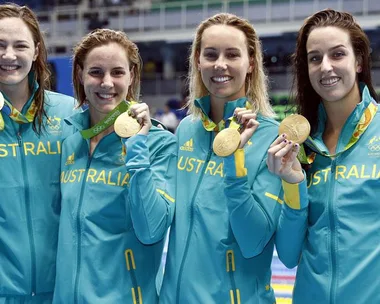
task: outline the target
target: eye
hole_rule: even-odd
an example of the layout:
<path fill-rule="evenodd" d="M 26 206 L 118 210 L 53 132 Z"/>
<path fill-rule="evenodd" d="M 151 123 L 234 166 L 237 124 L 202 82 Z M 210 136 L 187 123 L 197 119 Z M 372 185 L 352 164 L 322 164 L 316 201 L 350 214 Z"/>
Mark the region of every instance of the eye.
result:
<path fill-rule="evenodd" d="M 112 70 L 112 75 L 118 77 L 124 76 L 126 74 L 124 70 L 114 70 L 113 72 Z"/>
<path fill-rule="evenodd" d="M 213 59 L 217 58 L 217 54 L 214 52 L 207 51 L 203 53 L 203 57 L 205 57 L 207 59 Z"/>
<path fill-rule="evenodd" d="M 227 58 L 231 58 L 232 59 L 240 57 L 240 54 L 237 52 L 232 52 L 234 53 L 229 53 L 227 54 Z"/>
<path fill-rule="evenodd" d="M 338 58 L 345 56 L 345 53 L 342 51 L 336 51 L 338 52 L 334 52 L 333 57 Z"/>
<path fill-rule="evenodd" d="M 321 56 L 319 55 L 312 55 L 314 56 L 310 56 L 308 59 L 309 62 L 314 63 L 312 62 L 317 62 L 321 60 Z"/>
<path fill-rule="evenodd" d="M 15 47 L 18 49 L 27 49 L 30 47 L 28 45 L 24 44 L 17 44 Z"/>
<path fill-rule="evenodd" d="M 94 77 L 98 77 L 103 75 L 102 71 L 97 69 L 92 69 L 94 70 L 90 70 L 89 69 L 88 74 Z"/>

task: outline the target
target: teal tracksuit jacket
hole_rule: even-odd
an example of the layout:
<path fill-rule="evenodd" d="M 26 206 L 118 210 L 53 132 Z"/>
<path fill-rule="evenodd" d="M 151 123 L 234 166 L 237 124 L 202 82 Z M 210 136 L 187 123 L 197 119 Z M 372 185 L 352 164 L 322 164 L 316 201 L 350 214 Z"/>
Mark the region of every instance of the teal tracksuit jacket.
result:
<path fill-rule="evenodd" d="M 64 118 L 72 114 L 75 106 L 75 100 L 71 97 L 45 90 L 45 109 L 48 119 L 44 118 L 44 124 L 45 128 L 39 137 L 32 129 L 32 123 L 20 124 L 13 121 L 3 111 L 2 115 L 5 125 L 4 130 L 0 131 L 0 166 L 1 170 L 0 179 L 0 302 L 14 297 L 14 303 L 24 303 L 25 298 L 42 299 L 36 301 L 42 304 L 44 299 L 50 298 L 54 288 L 55 274 L 56 249 L 57 245 L 59 216 L 60 186 L 59 182 L 60 170 L 61 143 L 66 134 L 63 122 Z M 31 103 L 39 84 L 35 83 L 33 94 L 22 110 L 24 115 Z"/>
<path fill-rule="evenodd" d="M 177 171 L 177 189 L 175 218 L 171 227 L 165 273 L 160 296 L 160 303 L 167 304 L 230 303 L 275 303 L 273 290 L 270 285 L 271 279 L 271 264 L 274 242 L 274 236 L 281 208 L 280 203 L 282 194 L 281 181 L 267 170 L 266 159 L 268 147 L 277 136 L 278 124 L 272 120 L 258 116 L 260 125 L 243 149 L 238 149 L 233 156 L 222 158 L 213 153 L 212 147 L 215 131 L 206 131 L 200 119 L 194 119 L 190 116 L 183 119 L 176 131 L 179 144 Z M 224 119 L 231 117 L 236 107 L 245 107 L 246 97 L 225 104 Z M 208 96 L 196 101 L 204 113 L 209 113 L 210 101 Z"/>
<path fill-rule="evenodd" d="M 175 136 L 169 132 L 153 126 L 148 135 L 135 135 L 124 142 L 113 132 L 101 139 L 90 157 L 89 154 L 89 140 L 83 139 L 79 131 L 89 127 L 89 110 L 67 119 L 78 130 L 64 141 L 62 149 L 62 165 L 61 182 L 62 200 L 57 263 L 57 277 L 53 303 L 94 303 L 98 304 L 137 303 L 157 303 L 158 299 L 155 284 L 156 275 L 159 268 L 164 244 L 163 240 L 174 213 L 174 188 L 177 147 Z"/>
<path fill-rule="evenodd" d="M 337 144 L 337 155 L 334 159 L 322 154 L 327 151 L 322 139 L 326 115 L 322 104 L 319 113 L 320 120 L 317 132 L 313 138 L 317 149 L 309 148 L 316 153 L 315 160 L 306 172 L 307 180 L 298 185 L 291 185 L 284 183 L 285 201 L 280 218 L 276 241 L 278 254 L 283 263 L 289 267 L 298 266 L 293 298 L 293 304 L 314 303 L 345 304 L 350 303 L 361 304 L 380 303 L 380 149 L 380 112 L 372 109 L 378 108 L 371 97 L 367 88 L 362 86 L 362 100 L 351 114 L 345 124 Z M 375 115 L 368 127 L 353 146 L 345 150 L 359 122 L 362 126 L 368 125 L 371 115 Z"/>

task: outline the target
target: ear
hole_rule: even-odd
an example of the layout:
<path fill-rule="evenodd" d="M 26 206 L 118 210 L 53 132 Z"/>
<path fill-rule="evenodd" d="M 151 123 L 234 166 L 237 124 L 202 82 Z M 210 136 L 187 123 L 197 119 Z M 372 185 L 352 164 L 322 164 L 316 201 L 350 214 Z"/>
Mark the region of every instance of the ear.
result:
<path fill-rule="evenodd" d="M 133 67 L 130 71 L 130 80 L 128 85 L 130 86 L 133 82 L 135 77 L 135 70 Z"/>
<path fill-rule="evenodd" d="M 81 85 L 83 85 L 83 72 L 82 68 L 78 66 L 77 72 L 77 76 L 79 80 Z"/>
<path fill-rule="evenodd" d="M 201 70 L 200 65 L 200 56 L 199 52 L 196 52 L 195 54 L 197 69 L 199 71 Z"/>
<path fill-rule="evenodd" d="M 33 61 L 37 61 L 36 60 L 39 54 L 39 51 L 40 43 L 38 42 L 35 48 L 34 56 L 33 57 Z"/>
<path fill-rule="evenodd" d="M 249 65 L 247 73 L 249 74 L 253 72 L 254 66 L 254 61 L 252 57 L 251 57 L 249 61 Z"/>
<path fill-rule="evenodd" d="M 357 64 L 356 71 L 357 73 L 361 73 L 362 71 L 362 57 L 359 57 L 357 60 Z"/>

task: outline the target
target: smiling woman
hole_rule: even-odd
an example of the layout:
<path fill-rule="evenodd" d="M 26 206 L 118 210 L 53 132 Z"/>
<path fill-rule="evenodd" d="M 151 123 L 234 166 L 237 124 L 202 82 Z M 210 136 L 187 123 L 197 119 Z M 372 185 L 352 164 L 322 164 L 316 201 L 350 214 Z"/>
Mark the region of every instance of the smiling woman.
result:
<path fill-rule="evenodd" d="M 47 304 L 52 302 L 55 277 L 56 245 L 57 241 L 60 191 L 59 183 L 61 144 L 66 135 L 63 119 L 73 113 L 75 105 L 74 98 L 48 91 L 50 79 L 47 64 L 46 48 L 36 16 L 29 8 L 12 4 L 0 5 L 0 98 L 5 99 L 0 114 L 0 191 L 1 195 L 0 208 L 0 303 L 36 303 Z"/>
<path fill-rule="evenodd" d="M 53 303 L 144 303 L 159 303 L 155 285 L 155 277 L 159 267 L 167 228 L 171 223 L 174 212 L 175 178 L 177 145 L 173 134 L 162 129 L 152 126 L 148 105 L 139 102 L 141 62 L 137 46 L 122 32 L 108 29 L 100 29 L 87 34 L 75 47 L 73 59 L 73 83 L 80 105 L 88 104 L 88 110 L 71 116 L 67 120 L 75 129 L 74 133 L 66 139 L 62 147 L 62 166 L 61 181 L 62 205 L 57 258 L 57 278 Z M 132 120 L 134 132 L 130 132 Z"/>
<path fill-rule="evenodd" d="M 280 180 L 269 172 L 265 163 L 268 147 L 277 135 L 278 124 L 272 119 L 273 111 L 269 104 L 260 41 L 253 27 L 248 21 L 231 14 L 218 14 L 200 23 L 192 45 L 189 74 L 190 88 L 189 110 L 191 114 L 182 120 L 176 132 L 179 143 L 178 160 L 175 223 L 171 228 L 165 273 L 159 303 L 169 304 L 176 303 L 275 303 L 274 293 L 270 285 L 271 275 L 270 267 L 273 251 L 273 235 L 276 228 L 282 197 Z M 224 157 L 218 156 L 212 150 L 214 138 L 226 135 L 229 139 L 232 133 L 236 144 L 231 155 Z M 227 147 L 217 144 L 218 150 L 225 151 Z M 220 140 L 228 144 L 232 140 Z"/>
<path fill-rule="evenodd" d="M 311 126 L 311 134 L 297 158 L 300 146 L 291 142 L 284 133 L 272 144 L 268 152 L 268 166 L 271 171 L 282 178 L 285 196 L 276 236 L 276 247 L 281 261 L 289 268 L 298 266 L 292 303 L 355 303 L 359 304 L 380 303 L 380 283 L 378 276 L 380 269 L 380 232 L 379 176 L 378 171 L 380 154 L 373 149 L 379 139 L 380 116 L 371 77 L 370 42 L 351 14 L 328 9 L 318 12 L 306 19 L 299 32 L 294 56 L 296 100 L 298 112 L 309 119 Z M 304 165 L 303 171 L 300 162 Z"/>

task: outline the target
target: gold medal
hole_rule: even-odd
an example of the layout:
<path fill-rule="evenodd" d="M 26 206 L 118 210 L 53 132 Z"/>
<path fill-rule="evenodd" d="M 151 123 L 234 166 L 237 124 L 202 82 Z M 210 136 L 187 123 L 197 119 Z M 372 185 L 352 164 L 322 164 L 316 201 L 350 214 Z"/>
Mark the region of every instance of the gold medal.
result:
<path fill-rule="evenodd" d="M 1 92 L 0 93 L 0 110 L 3 108 L 4 104 L 4 98 Z"/>
<path fill-rule="evenodd" d="M 287 117 L 280 123 L 279 130 L 279 135 L 283 134 L 284 132 L 287 136 L 287 139 L 296 143 L 301 144 L 308 138 L 311 129 L 308 120 L 303 116 L 298 114 L 294 114 Z"/>
<path fill-rule="evenodd" d="M 213 150 L 216 155 L 223 157 L 229 156 L 233 154 L 238 148 L 240 144 L 240 134 L 238 130 L 230 128 L 226 128 L 228 129 L 224 129 L 217 134 L 213 142 Z"/>
<path fill-rule="evenodd" d="M 132 136 L 139 132 L 141 130 L 141 126 L 137 120 L 129 115 L 128 111 L 127 111 L 118 116 L 114 123 L 114 129 L 117 135 L 121 137 L 122 138 L 127 138 Z"/>

